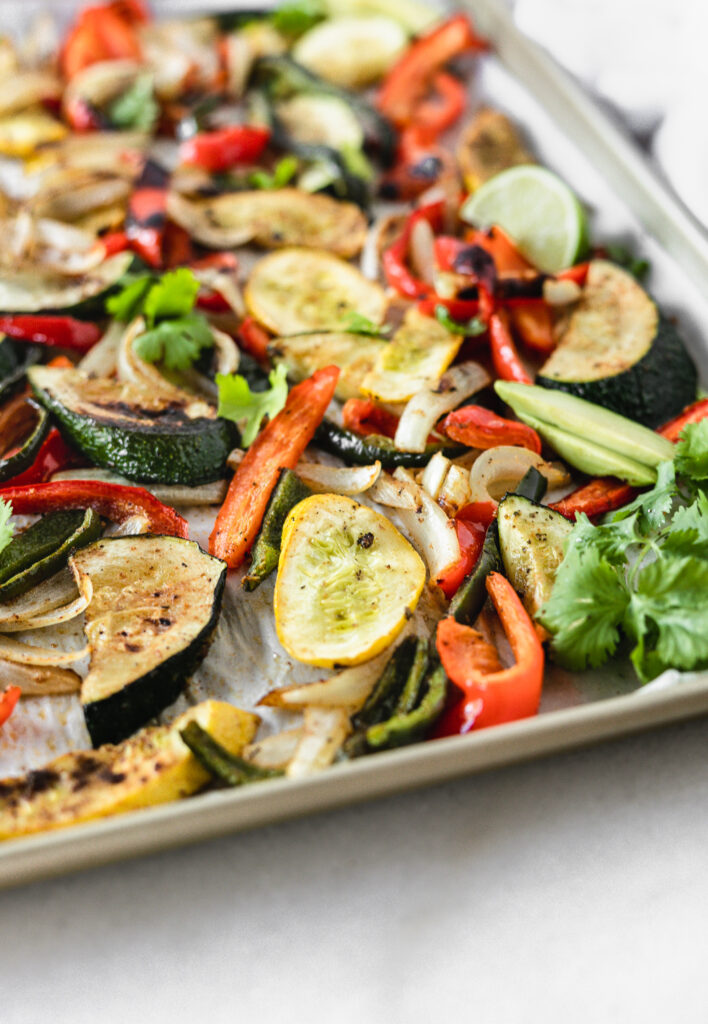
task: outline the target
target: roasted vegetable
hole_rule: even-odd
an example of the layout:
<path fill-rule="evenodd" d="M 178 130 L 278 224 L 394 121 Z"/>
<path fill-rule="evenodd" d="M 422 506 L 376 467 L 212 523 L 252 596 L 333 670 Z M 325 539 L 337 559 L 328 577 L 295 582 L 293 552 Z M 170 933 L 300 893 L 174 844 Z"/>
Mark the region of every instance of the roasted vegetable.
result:
<path fill-rule="evenodd" d="M 277 568 L 281 547 L 283 525 L 291 509 L 299 502 L 311 495 L 311 491 L 294 472 L 288 469 L 283 469 L 277 484 L 272 494 L 265 513 L 260 531 L 253 547 L 251 563 L 248 574 L 242 579 L 245 590 L 252 591 Z"/>
<path fill-rule="evenodd" d="M 75 554 L 70 562 L 80 592 L 90 599 L 86 614 L 86 629 L 91 657 L 89 671 L 82 685 L 81 700 L 90 736 L 96 746 L 124 739 L 177 699 L 187 678 L 205 656 L 220 610 L 226 574 L 225 564 L 203 552 L 195 543 L 176 538 L 145 535 L 134 537 L 108 537 Z"/>
<path fill-rule="evenodd" d="M 516 165 L 532 163 L 533 159 L 527 150 L 513 123 L 502 112 L 483 106 L 469 122 L 463 132 L 456 150 L 456 154 L 465 185 L 470 192 L 499 172 Z"/>
<path fill-rule="evenodd" d="M 268 349 L 276 363 L 284 363 L 290 376 L 299 381 L 325 366 L 333 364 L 339 366 L 340 372 L 335 395 L 341 402 L 360 395 L 362 381 L 372 369 L 387 343 L 380 338 L 361 334 L 334 331 L 320 334 L 298 334 L 274 339 Z"/>
<path fill-rule="evenodd" d="M 102 528 L 100 518 L 91 510 L 83 511 L 60 511 L 44 516 L 25 531 L 16 535 L 10 543 L 0 554 L 0 601 L 21 595 L 65 566 L 69 558 L 74 552 L 92 542 L 100 536 Z"/>
<path fill-rule="evenodd" d="M 398 450 L 389 438 L 373 434 L 362 437 L 350 430 L 340 427 L 328 419 L 324 419 L 315 433 L 315 443 L 325 451 L 338 456 L 350 464 L 369 465 L 376 461 L 380 462 L 384 469 L 393 469 L 397 467 L 412 468 L 424 467 L 436 452 L 441 452 L 452 459 L 464 453 L 464 448 L 455 445 L 433 444 L 427 446 L 423 452 L 411 452 Z"/>
<path fill-rule="evenodd" d="M 125 384 L 107 379 L 91 378 L 75 369 L 36 367 L 31 372 L 31 383 L 38 400 L 54 415 L 76 447 L 96 465 L 113 470 L 131 479 L 192 486 L 223 478 L 227 456 L 238 439 L 236 428 L 229 421 L 216 417 L 214 409 L 202 401 L 190 401 L 186 395 L 181 407 L 141 384 Z"/>
<path fill-rule="evenodd" d="M 86 821 L 167 802 L 187 796 L 202 788 L 211 776 L 192 754 L 179 735 L 192 721 L 196 722 L 230 753 L 237 754 L 255 736 L 258 717 L 221 701 L 208 700 L 190 709 L 168 726 L 148 728 L 117 746 L 106 745 L 95 751 L 79 751 L 63 755 L 39 770 L 0 782 L 0 838 L 9 838 L 77 824 Z"/>
<path fill-rule="evenodd" d="M 4 271 L 0 280 L 0 311 L 4 313 L 17 313 L 57 310 L 71 311 L 78 316 L 77 306 L 87 300 L 96 298 L 100 295 L 107 292 L 119 281 L 133 261 L 132 253 L 120 252 L 105 260 L 93 270 L 79 277 L 70 277 L 36 269 L 29 270 Z"/>
<path fill-rule="evenodd" d="M 220 781 L 231 787 L 280 776 L 281 772 L 261 768 L 228 750 L 214 739 L 194 718 L 179 732 L 183 742 L 187 745 L 203 768 Z"/>
<path fill-rule="evenodd" d="M 532 618 L 543 604 L 549 599 L 556 571 L 563 558 L 564 546 L 572 528 L 570 522 L 559 513 L 528 498 L 513 494 L 507 496 L 500 502 L 497 514 L 500 549 L 505 572 Z"/>
<path fill-rule="evenodd" d="M 348 498 L 335 495 L 315 495 L 296 505 L 285 521 L 274 600 L 274 612 L 279 640 L 291 656 L 310 664 L 326 667 L 359 664 L 383 650 L 400 632 L 417 603 L 425 581 L 425 566 L 411 545 L 384 516 Z"/>
<path fill-rule="evenodd" d="M 655 427 L 676 415 L 695 398 L 697 382 L 696 368 L 673 324 L 662 315 L 654 302 L 630 273 L 615 264 L 594 259 L 589 266 L 586 283 L 581 297 L 561 334 L 557 348 L 541 369 L 537 379 L 538 385 L 561 390 L 596 403 L 648 426 Z"/>
<path fill-rule="evenodd" d="M 0 483 L 9 480 L 28 469 L 36 459 L 49 431 L 49 415 L 34 403 L 17 396 L 12 402 L 11 407 L 0 410 Z"/>

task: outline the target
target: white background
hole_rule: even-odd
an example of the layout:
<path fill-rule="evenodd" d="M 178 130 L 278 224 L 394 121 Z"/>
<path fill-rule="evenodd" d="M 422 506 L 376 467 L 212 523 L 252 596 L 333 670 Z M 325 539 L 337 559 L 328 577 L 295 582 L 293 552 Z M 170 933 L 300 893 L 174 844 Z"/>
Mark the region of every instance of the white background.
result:
<path fill-rule="evenodd" d="M 456 1020 L 508 1024 L 629 1024 L 704 1023 L 708 1014 L 706 976 L 708 721 L 699 721 L 394 798 L 0 894 L 0 1023 L 5 1024 L 113 1024 L 119 1022 L 336 1022 L 340 1024 L 412 1024 Z"/>

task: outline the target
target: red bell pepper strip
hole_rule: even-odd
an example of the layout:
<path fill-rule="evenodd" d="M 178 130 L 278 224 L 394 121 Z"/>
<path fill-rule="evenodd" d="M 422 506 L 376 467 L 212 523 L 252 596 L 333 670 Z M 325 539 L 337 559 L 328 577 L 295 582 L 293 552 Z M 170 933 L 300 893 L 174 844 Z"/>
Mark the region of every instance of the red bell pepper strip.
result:
<path fill-rule="evenodd" d="M 399 127 L 404 127 L 414 120 L 418 106 L 425 96 L 434 76 L 448 61 L 466 51 L 487 49 L 487 42 L 476 35 L 467 16 L 459 14 L 447 20 L 414 42 L 388 73 L 379 92 L 377 103 L 380 111 Z"/>
<path fill-rule="evenodd" d="M 498 274 L 524 273 L 534 270 L 533 266 L 520 252 L 511 237 L 497 224 L 486 230 L 474 229 L 467 232 L 465 240 L 467 245 L 476 245 L 484 249 L 492 256 Z"/>
<path fill-rule="evenodd" d="M 98 240 L 104 247 L 106 253 L 106 257 L 112 256 L 129 248 L 129 241 L 125 231 L 113 231 L 103 236 Z"/>
<path fill-rule="evenodd" d="M 101 330 L 94 324 L 65 316 L 51 316 L 28 314 L 0 315 L 0 332 L 19 340 L 55 347 L 67 348 L 80 352 L 87 352 L 101 338 Z"/>
<path fill-rule="evenodd" d="M 253 317 L 247 316 L 240 324 L 236 340 L 240 347 L 260 363 L 267 363 L 269 359 L 268 348 L 272 337 L 267 332 Z"/>
<path fill-rule="evenodd" d="M 222 252 L 215 252 L 198 259 L 192 259 L 189 264 L 190 268 L 196 270 L 207 269 L 221 270 L 234 274 L 238 268 L 238 260 L 232 252 L 224 251 Z M 231 306 L 219 292 L 202 287 L 197 297 L 197 307 L 214 312 L 231 312 Z"/>
<path fill-rule="evenodd" d="M 447 436 L 456 441 L 471 448 L 487 449 L 502 445 L 519 446 L 540 454 L 542 446 L 540 437 L 534 429 L 522 423 L 503 418 L 482 406 L 468 405 L 449 413 L 438 427 Z"/>
<path fill-rule="evenodd" d="M 514 304 L 510 309 L 511 325 L 526 346 L 533 351 L 542 355 L 549 355 L 555 347 L 555 340 L 553 336 L 553 324 L 550 310 L 546 304 L 540 301 L 526 302 L 521 301 Z"/>
<path fill-rule="evenodd" d="M 621 508 L 636 496 L 637 490 L 629 485 L 613 477 L 602 477 L 585 484 L 550 507 L 559 512 L 571 521 L 575 520 L 576 514 L 583 513 L 592 518 Z M 699 422 L 708 416 L 708 399 L 702 399 L 689 406 L 678 416 L 659 428 L 657 432 L 672 442 L 676 442 L 685 426 L 689 424 Z"/>
<path fill-rule="evenodd" d="M 497 513 L 497 504 L 491 501 L 487 502 L 472 502 L 462 507 L 455 518 L 482 525 L 486 528 L 490 526 Z"/>
<path fill-rule="evenodd" d="M 380 184 L 379 193 L 382 198 L 393 200 L 412 200 L 436 183 L 441 178 L 447 174 L 455 178 L 458 172 L 450 151 L 438 144 L 435 134 L 418 120 L 401 131 L 397 151 L 396 160 L 392 169 L 385 175 Z"/>
<path fill-rule="evenodd" d="M 41 483 L 24 486 L 11 486 L 0 489 L 0 497 L 3 501 L 12 503 L 14 514 L 39 514 L 59 509 L 82 509 L 91 508 L 100 515 L 119 524 L 135 516 L 144 519 L 149 532 L 184 538 L 188 538 L 188 524 L 174 509 L 164 504 L 142 487 L 125 486 L 101 481 L 76 479 Z"/>
<path fill-rule="evenodd" d="M 436 265 L 441 271 L 448 272 L 455 272 L 454 263 L 456 257 L 468 246 L 463 240 L 453 236 L 443 235 L 438 235 L 434 241 L 434 257 Z"/>
<path fill-rule="evenodd" d="M 486 535 L 487 525 L 456 517 L 454 522 L 461 553 L 460 559 L 441 576 L 435 580 L 448 600 L 452 598 L 463 581 L 474 568 L 480 556 Z"/>
<path fill-rule="evenodd" d="M 98 131 L 105 127 L 105 119 L 98 110 L 81 96 L 76 95 L 71 97 L 64 103 L 64 116 L 70 127 L 77 132 L 87 132 Z"/>
<path fill-rule="evenodd" d="M 21 687 L 14 685 L 10 685 L 0 695 L 0 727 L 8 720 L 19 700 L 21 695 Z"/>
<path fill-rule="evenodd" d="M 16 487 L 45 482 L 50 479 L 54 473 L 80 464 L 82 460 L 69 446 L 62 437 L 57 428 L 52 428 L 42 444 L 32 465 L 6 482 L 6 486 Z"/>
<path fill-rule="evenodd" d="M 200 133 L 184 141 L 181 145 L 179 151 L 181 162 L 188 165 L 200 167 L 212 173 L 223 172 L 238 164 L 252 164 L 260 158 L 270 138 L 270 130 L 263 126 L 238 125 L 212 131 Z"/>
<path fill-rule="evenodd" d="M 71 79 L 85 68 L 100 61 L 119 59 L 140 60 L 142 55 L 134 24 L 136 8 L 131 5 L 116 3 L 103 6 L 93 6 L 83 9 L 65 37 L 60 56 L 60 67 L 65 78 Z"/>
<path fill-rule="evenodd" d="M 260 528 L 267 505 L 282 468 L 293 469 L 312 438 L 333 396 L 340 370 L 335 366 L 327 366 L 291 389 L 284 407 L 261 431 L 246 453 L 231 481 L 226 498 L 218 514 L 210 539 L 210 553 L 221 558 L 233 569 L 241 565 Z"/>
<path fill-rule="evenodd" d="M 687 425 L 699 422 L 708 416 L 708 398 L 697 401 L 690 405 L 678 416 L 661 427 L 658 432 L 663 436 L 673 442 L 677 442 L 682 431 Z"/>
<path fill-rule="evenodd" d="M 442 306 L 453 319 L 463 323 L 480 313 L 480 303 L 478 299 L 444 299 L 434 293 L 419 302 L 417 307 L 420 312 L 431 317 L 435 316 L 435 306 Z"/>
<path fill-rule="evenodd" d="M 565 269 L 559 272 L 554 275 L 557 280 L 570 280 L 582 287 L 586 281 L 589 268 L 589 262 L 585 262 Z"/>
<path fill-rule="evenodd" d="M 431 84 L 432 90 L 431 94 L 417 105 L 415 113 L 416 122 L 423 126 L 435 136 L 440 134 L 455 123 L 464 111 L 467 100 L 467 91 L 463 83 L 452 75 L 445 71 L 439 71 L 433 76 Z"/>
<path fill-rule="evenodd" d="M 439 201 L 434 203 L 420 207 L 412 212 L 407 219 L 400 235 L 396 240 L 382 255 L 382 263 L 385 277 L 388 284 L 403 297 L 418 299 L 425 298 L 432 290 L 431 286 L 417 278 L 407 267 L 407 259 L 410 239 L 413 228 L 418 220 L 426 219 L 434 230 L 439 230 L 442 223 L 444 201 Z"/>
<path fill-rule="evenodd" d="M 147 159 L 130 198 L 125 223 L 125 231 L 131 247 L 144 261 L 154 268 L 161 268 L 163 263 L 163 245 L 167 222 L 166 208 L 169 180 L 169 174 L 155 161 Z"/>
<path fill-rule="evenodd" d="M 352 398 L 346 401 L 342 408 L 342 422 L 344 427 L 362 436 L 374 434 L 394 439 L 400 418 L 377 404 L 372 400 Z"/>
<path fill-rule="evenodd" d="M 435 735 L 452 735 L 533 716 L 537 713 L 543 683 L 544 651 L 532 621 L 510 583 L 501 574 L 494 572 L 487 577 L 486 587 L 501 621 L 515 658 L 515 663 L 507 669 L 502 668 L 496 650 L 479 632 L 448 617 L 438 624 L 436 639 L 437 650 L 447 675 L 464 693 L 462 700 L 448 712 Z"/>
<path fill-rule="evenodd" d="M 499 310 L 489 318 L 489 330 L 490 346 L 493 364 L 497 376 L 503 380 L 515 381 L 528 384 L 532 383 L 520 360 L 510 332 L 508 315 L 504 310 Z"/>

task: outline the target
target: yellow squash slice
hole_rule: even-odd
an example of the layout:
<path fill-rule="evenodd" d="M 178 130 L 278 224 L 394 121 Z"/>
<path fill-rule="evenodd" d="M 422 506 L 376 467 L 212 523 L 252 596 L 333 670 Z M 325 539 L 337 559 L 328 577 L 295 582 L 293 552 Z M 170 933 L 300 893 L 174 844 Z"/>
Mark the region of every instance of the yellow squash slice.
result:
<path fill-rule="evenodd" d="M 180 737 L 180 732 L 191 721 L 196 721 L 219 743 L 235 755 L 255 737 L 259 717 L 224 702 L 208 700 L 190 709 L 168 726 L 146 728 L 119 745 L 107 745 L 93 751 L 75 751 L 59 757 L 40 770 L 23 776 L 0 781 L 0 840 L 76 824 L 90 820 L 171 801 L 193 794 L 207 783 L 210 775 L 198 762 Z"/>
<path fill-rule="evenodd" d="M 290 655 L 300 661 L 322 667 L 354 665 L 367 661 L 388 646 L 399 634 L 416 605 L 425 582 L 425 566 L 413 547 L 384 516 L 343 496 L 328 494 L 309 497 L 294 507 L 285 522 L 274 600 L 275 621 L 279 640 Z"/>
<path fill-rule="evenodd" d="M 461 335 L 453 335 L 437 321 L 412 309 L 407 313 L 403 325 L 395 334 L 391 342 L 382 349 L 373 370 L 364 377 L 361 386 L 363 392 L 383 402 L 406 402 L 423 388 L 434 386 L 455 358 L 463 340 Z"/>
<path fill-rule="evenodd" d="M 367 229 L 365 216 L 355 204 L 338 201 L 326 195 L 309 195 L 300 189 L 287 189 L 235 192 L 208 199 L 189 199 L 173 191 L 168 198 L 168 213 L 173 220 L 189 232 L 192 238 L 204 245 L 219 248 L 229 248 L 253 242 L 268 249 L 292 246 L 306 246 L 325 250 L 349 258 L 361 251 Z"/>
<path fill-rule="evenodd" d="M 274 360 L 285 364 L 290 375 L 298 381 L 310 376 L 317 370 L 333 364 L 340 368 L 340 374 L 334 395 L 341 401 L 360 396 L 362 381 L 373 368 L 381 352 L 388 343 L 379 338 L 344 332 L 331 332 L 320 334 L 308 334 L 274 339 L 271 351 Z"/>
<path fill-rule="evenodd" d="M 342 329 L 349 313 L 358 312 L 376 324 L 383 322 L 387 304 L 383 289 L 376 283 L 365 278 L 355 267 L 326 252 L 301 248 L 286 248 L 259 261 L 252 273 L 244 293 L 246 304 L 252 316 L 275 334 L 283 336 L 309 331 L 313 332 Z"/>

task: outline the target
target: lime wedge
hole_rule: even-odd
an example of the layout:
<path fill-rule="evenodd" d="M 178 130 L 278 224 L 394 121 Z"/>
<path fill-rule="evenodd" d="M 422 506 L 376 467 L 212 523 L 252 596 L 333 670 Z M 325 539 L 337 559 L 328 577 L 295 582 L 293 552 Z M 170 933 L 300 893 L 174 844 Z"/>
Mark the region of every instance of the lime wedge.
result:
<path fill-rule="evenodd" d="M 497 224 L 514 239 L 523 255 L 543 272 L 554 273 L 577 262 L 586 245 L 587 229 L 584 211 L 575 195 L 562 180 L 553 173 L 536 165 L 520 165 L 501 172 L 485 183 L 468 198 L 463 205 L 460 215 L 463 220 L 477 227 L 488 227 Z"/>

